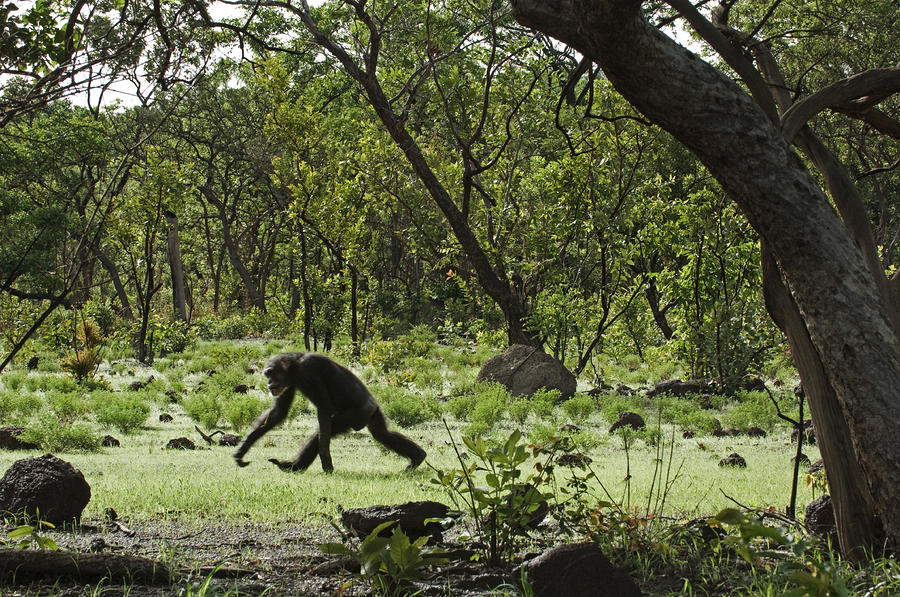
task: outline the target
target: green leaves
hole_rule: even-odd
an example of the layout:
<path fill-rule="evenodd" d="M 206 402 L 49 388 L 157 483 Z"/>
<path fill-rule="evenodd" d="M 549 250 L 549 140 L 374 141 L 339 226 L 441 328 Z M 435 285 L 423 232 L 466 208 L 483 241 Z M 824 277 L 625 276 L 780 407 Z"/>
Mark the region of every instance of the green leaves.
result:
<path fill-rule="evenodd" d="M 425 548 L 429 538 L 425 535 L 412 541 L 395 521 L 387 521 L 380 524 L 354 548 L 348 544 L 336 543 L 324 543 L 319 546 L 323 553 L 351 557 L 360 564 L 360 577 L 391 595 L 401 595 L 404 588 L 413 580 L 420 578 L 428 564 L 446 561 L 441 550 Z M 393 525 L 392 536 L 386 537 L 381 534 Z"/>
<path fill-rule="evenodd" d="M 39 521 L 37 525 L 21 525 L 9 532 L 8 538 L 14 541 L 18 540 L 16 546 L 20 549 L 27 549 L 31 547 L 36 547 L 42 550 L 45 549 L 55 551 L 59 549 L 57 545 L 53 539 L 40 535 L 38 530 L 42 527 L 55 528 L 53 524 L 45 521 Z"/>

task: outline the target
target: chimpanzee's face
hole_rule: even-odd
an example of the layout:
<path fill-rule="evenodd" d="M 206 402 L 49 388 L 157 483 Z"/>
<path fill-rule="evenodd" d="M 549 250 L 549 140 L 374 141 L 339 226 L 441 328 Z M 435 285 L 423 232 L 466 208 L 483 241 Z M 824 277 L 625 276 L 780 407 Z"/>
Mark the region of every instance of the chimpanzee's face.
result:
<path fill-rule="evenodd" d="M 290 384 L 288 379 L 288 364 L 286 359 L 277 357 L 273 357 L 266 365 L 263 372 L 268 381 L 267 385 L 269 390 L 273 396 L 279 396 Z"/>

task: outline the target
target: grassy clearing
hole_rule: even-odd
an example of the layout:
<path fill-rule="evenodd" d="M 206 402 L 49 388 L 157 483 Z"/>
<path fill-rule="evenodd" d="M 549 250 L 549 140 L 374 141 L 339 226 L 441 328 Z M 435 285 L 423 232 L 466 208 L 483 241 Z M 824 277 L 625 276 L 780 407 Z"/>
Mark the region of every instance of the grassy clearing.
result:
<path fill-rule="evenodd" d="M 497 386 L 474 384 L 479 366 L 494 353 L 485 347 L 443 346 L 419 337 L 397 342 L 383 341 L 356 361 L 339 351 L 331 356 L 349 365 L 368 384 L 395 425 L 428 450 L 427 464 L 414 472 L 404 471 L 406 461 L 381 449 L 364 430 L 333 441 L 334 474 L 324 475 L 317 462 L 305 473 L 280 472 L 267 458 L 290 458 L 315 427 L 315 417 L 304 399 L 296 402 L 290 419 L 259 442 L 247 456 L 251 466 L 238 468 L 231 457 L 233 448 L 207 445 L 193 427 L 243 434 L 252 418 L 270 402 L 259 369 L 269 355 L 298 348 L 285 342 L 208 342 L 188 352 L 169 355 L 148 368 L 121 356 L 103 363 L 96 378 L 79 384 L 60 371 L 51 355 L 42 355 L 38 370 L 13 369 L 0 378 L 0 423 L 23 425 L 43 447 L 32 452 L 0 452 L 0 465 L 5 471 L 15 460 L 50 450 L 82 471 L 93 490 L 84 518 L 98 521 L 110 507 L 125 521 L 169 521 L 208 531 L 218 525 L 293 525 L 312 530 L 325 528 L 345 508 L 419 500 L 449 501 L 430 466 L 445 472 L 460 466 L 453 444 L 463 451 L 461 437 L 472 434 L 502 439 L 518 428 L 528 442 L 542 443 L 567 434 L 573 448 L 589 456 L 597 481 L 591 481 L 592 495 L 608 495 L 636 520 L 652 515 L 676 521 L 712 515 L 736 503 L 782 513 L 789 500 L 794 451 L 788 427 L 778 419 L 768 394 L 745 392 L 735 397 L 655 398 L 611 392 L 595 397 L 582 392 L 563 404 L 553 392 L 542 392 L 529 399 L 514 398 Z M 627 566 L 649 584 L 660 568 L 683 566 L 681 573 L 708 588 L 728 586 L 732 594 L 740 594 L 740 585 L 717 576 L 721 554 L 687 563 L 670 561 L 667 549 L 645 547 L 629 552 Z M 641 413 L 649 424 L 646 430 L 608 433 L 611 423 L 625 410 Z M 665 367 L 630 369 L 609 364 L 608 371 L 628 371 L 633 384 L 639 374 L 645 385 L 675 372 Z M 743 574 L 747 595 L 767 594 L 766 578 L 754 580 L 731 561 L 728 574 Z M 718 427 L 763 427 L 769 435 L 716 437 L 710 433 Z M 734 451 L 745 457 L 747 468 L 723 468 L 717 463 Z M 186 436 L 198 446 L 196 450 L 166 450 L 167 441 Z M 783 412 L 797 416 L 791 392 L 775 392 Z M 815 496 L 800 477 L 798 512 Z M 96 448 L 103 434 L 115 435 L 122 446 Z M 559 487 L 565 486 L 570 471 L 562 466 L 554 470 Z M 664 510 L 659 512 L 660 482 L 666 485 Z M 804 450 L 813 462 L 820 457 L 814 446 Z M 161 413 L 171 414 L 174 420 L 160 423 Z M 696 433 L 691 439 L 682 437 L 684 430 Z"/>

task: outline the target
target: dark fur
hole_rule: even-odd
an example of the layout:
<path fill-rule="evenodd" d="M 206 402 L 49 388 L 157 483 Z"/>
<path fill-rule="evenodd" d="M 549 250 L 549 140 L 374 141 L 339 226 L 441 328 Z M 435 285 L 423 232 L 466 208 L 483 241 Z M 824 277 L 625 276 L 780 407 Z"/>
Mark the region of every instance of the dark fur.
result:
<path fill-rule="evenodd" d="M 425 458 L 426 452 L 408 437 L 388 429 L 386 420 L 374 398 L 361 381 L 349 370 L 325 356 L 312 353 L 284 353 L 270 358 L 263 371 L 268 380 L 268 387 L 275 398 L 273 405 L 259 417 L 234 454 L 237 463 L 242 466 L 247 465 L 243 457 L 254 443 L 267 432 L 285 419 L 295 396 L 295 390 L 299 390 L 317 409 L 318 431 L 306 441 L 293 461 L 270 459 L 274 463 L 285 470 L 306 470 L 318 455 L 324 471 L 331 472 L 333 467 L 330 451 L 330 439 L 353 429 L 368 428 L 374 438 L 389 449 L 409 459 L 411 468 L 418 466 Z"/>

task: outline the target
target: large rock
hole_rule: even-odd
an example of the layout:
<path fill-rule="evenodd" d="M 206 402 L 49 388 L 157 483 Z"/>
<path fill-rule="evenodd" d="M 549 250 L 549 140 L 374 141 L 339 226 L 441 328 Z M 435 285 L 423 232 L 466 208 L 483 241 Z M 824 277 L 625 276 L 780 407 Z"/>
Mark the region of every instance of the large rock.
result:
<path fill-rule="evenodd" d="M 41 457 L 17 460 L 6 472 L 0 481 L 0 512 L 8 513 L 17 518 L 26 516 L 32 519 L 40 519 L 55 525 L 80 522 L 81 515 L 91 496 L 91 490 L 82 473 L 66 462 L 50 454 L 46 454 Z"/>
<path fill-rule="evenodd" d="M 378 505 L 362 508 L 345 509 L 341 514 L 342 524 L 348 529 L 364 537 L 372 533 L 379 524 L 391 521 L 396 521 L 404 533 L 411 538 L 417 538 L 422 536 L 429 535 L 433 541 L 440 541 L 443 528 L 438 522 L 424 522 L 429 519 L 445 519 L 449 513 L 449 507 L 442 503 L 431 501 L 417 501 L 394 505 Z M 383 530 L 382 534 L 390 535 L 394 525 Z"/>
<path fill-rule="evenodd" d="M 508 388 L 511 394 L 518 396 L 529 396 L 542 389 L 559 390 L 563 398 L 571 397 L 576 392 L 576 381 L 574 375 L 559 361 L 537 348 L 524 345 L 512 345 L 504 352 L 488 360 L 482 367 L 477 377 L 476 382 L 498 382 Z"/>
<path fill-rule="evenodd" d="M 583 543 L 563 545 L 549 549 L 540 555 L 523 563 L 522 568 L 531 587 L 535 597 L 640 597 L 642 593 L 632 579 L 624 572 L 614 567 L 594 542 Z"/>

